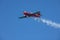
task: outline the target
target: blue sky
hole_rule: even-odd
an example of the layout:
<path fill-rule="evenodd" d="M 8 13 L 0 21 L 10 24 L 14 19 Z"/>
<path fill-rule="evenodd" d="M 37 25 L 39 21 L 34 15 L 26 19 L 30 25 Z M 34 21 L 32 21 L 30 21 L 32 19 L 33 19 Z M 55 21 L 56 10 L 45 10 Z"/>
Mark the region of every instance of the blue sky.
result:
<path fill-rule="evenodd" d="M 33 12 L 40 11 L 41 11 L 42 16 L 40 17 L 54 21 L 58 23 L 60 23 L 60 0 L 0 0 L 0 40 L 60 40 L 60 29 L 57 29 L 42 23 L 43 22 L 39 22 L 39 24 L 36 20 L 35 22 L 33 18 L 19 19 L 18 18 L 18 17 L 23 16 L 23 11 Z"/>

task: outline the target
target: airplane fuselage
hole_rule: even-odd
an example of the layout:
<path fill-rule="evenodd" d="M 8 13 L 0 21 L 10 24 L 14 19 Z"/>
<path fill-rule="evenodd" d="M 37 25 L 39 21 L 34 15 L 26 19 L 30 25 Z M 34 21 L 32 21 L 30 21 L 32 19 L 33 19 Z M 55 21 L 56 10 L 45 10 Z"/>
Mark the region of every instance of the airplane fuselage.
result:
<path fill-rule="evenodd" d="M 34 14 L 25 12 L 24 15 L 30 17 L 40 17 L 40 14 L 38 13 Z"/>
<path fill-rule="evenodd" d="M 39 18 L 41 16 L 40 11 L 34 12 L 35 13 L 30 13 L 25 11 L 24 14 L 24 16 L 18 18 L 24 18 L 31 17 L 35 17 Z"/>

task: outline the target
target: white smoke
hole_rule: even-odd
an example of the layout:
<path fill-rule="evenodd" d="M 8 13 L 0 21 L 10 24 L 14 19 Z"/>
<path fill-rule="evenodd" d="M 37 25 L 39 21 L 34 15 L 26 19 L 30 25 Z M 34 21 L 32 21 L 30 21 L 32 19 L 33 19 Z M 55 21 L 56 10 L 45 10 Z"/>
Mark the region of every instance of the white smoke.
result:
<path fill-rule="evenodd" d="M 46 24 L 56 28 L 60 28 L 60 24 L 55 22 L 52 22 L 52 21 L 41 18 L 35 18 L 35 21 L 36 19 L 39 23 L 41 21 Z"/>

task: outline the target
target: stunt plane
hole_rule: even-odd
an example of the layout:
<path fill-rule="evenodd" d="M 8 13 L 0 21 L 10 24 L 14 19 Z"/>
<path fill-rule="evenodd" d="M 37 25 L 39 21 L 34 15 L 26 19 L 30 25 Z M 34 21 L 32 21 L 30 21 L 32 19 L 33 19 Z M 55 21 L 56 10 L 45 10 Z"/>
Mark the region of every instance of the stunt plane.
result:
<path fill-rule="evenodd" d="M 33 13 L 24 11 L 23 15 L 24 13 L 24 16 L 18 18 L 22 19 L 21 18 L 33 17 L 39 18 L 41 16 L 40 11 L 35 12 Z"/>

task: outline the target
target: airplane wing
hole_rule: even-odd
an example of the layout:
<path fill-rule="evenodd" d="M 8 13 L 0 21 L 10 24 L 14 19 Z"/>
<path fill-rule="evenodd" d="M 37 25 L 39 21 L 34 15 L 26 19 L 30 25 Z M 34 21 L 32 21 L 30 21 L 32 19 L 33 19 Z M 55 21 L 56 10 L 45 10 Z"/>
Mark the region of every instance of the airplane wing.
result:
<path fill-rule="evenodd" d="M 36 11 L 38 12 L 34 12 L 33 14 L 40 14 L 40 11 Z"/>
<path fill-rule="evenodd" d="M 23 16 L 18 18 L 22 19 L 20 18 L 26 18 L 26 16 Z"/>

